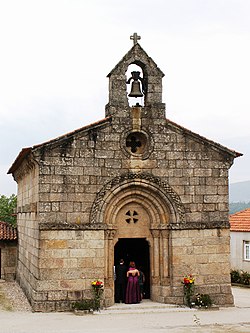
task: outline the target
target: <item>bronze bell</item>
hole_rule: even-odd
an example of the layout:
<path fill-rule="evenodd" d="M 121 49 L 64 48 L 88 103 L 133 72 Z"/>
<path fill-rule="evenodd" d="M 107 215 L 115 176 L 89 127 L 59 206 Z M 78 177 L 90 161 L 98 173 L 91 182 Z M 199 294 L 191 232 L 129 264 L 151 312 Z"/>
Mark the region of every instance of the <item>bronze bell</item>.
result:
<path fill-rule="evenodd" d="M 143 84 L 142 78 L 140 78 L 140 72 L 138 71 L 135 71 L 131 72 L 132 77 L 127 81 L 127 84 L 129 84 L 132 79 L 133 81 L 131 85 L 131 91 L 129 95 L 127 96 L 132 97 L 143 97 L 143 94 L 141 90 L 141 84 Z M 140 80 L 141 82 L 141 83 L 139 82 Z"/>

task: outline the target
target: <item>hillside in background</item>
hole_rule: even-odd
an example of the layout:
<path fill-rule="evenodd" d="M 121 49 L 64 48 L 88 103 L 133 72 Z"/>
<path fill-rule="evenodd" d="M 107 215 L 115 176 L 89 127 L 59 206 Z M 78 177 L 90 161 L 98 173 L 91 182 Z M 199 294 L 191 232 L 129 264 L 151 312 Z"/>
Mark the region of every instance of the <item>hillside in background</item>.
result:
<path fill-rule="evenodd" d="M 229 205 L 229 214 L 233 214 L 239 212 L 248 208 L 250 208 L 250 202 L 244 203 L 246 202 L 238 202 L 232 203 L 232 201 Z"/>
<path fill-rule="evenodd" d="M 229 190 L 229 202 L 250 202 L 250 181 L 246 181 L 242 182 L 239 182 L 231 184 L 230 183 Z"/>
<path fill-rule="evenodd" d="M 250 181 L 247 181 L 243 182 L 239 182 L 231 184 L 230 183 L 229 190 L 229 214 L 233 214 L 240 211 L 250 207 Z"/>

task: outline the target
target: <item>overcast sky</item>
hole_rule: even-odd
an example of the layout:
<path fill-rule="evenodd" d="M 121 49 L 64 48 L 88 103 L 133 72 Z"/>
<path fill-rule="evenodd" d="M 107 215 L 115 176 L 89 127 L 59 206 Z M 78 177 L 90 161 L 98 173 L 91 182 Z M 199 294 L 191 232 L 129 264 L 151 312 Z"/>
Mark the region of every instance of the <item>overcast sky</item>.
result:
<path fill-rule="evenodd" d="M 163 81 L 163 100 L 166 104 L 166 117 L 195 132 L 234 150 L 244 153 L 243 157 L 237 158 L 230 172 L 230 182 L 250 180 L 250 112 L 250 0 L 244 0 L 58 0 L 0 0 L 0 180 L 0 194 L 9 195 L 16 192 L 16 184 L 10 175 L 6 175 L 9 168 L 22 148 L 38 144 L 101 119 L 105 117 L 105 105 L 108 99 L 108 80 L 106 76 L 133 45 L 129 37 L 136 31 L 141 37 L 140 44 L 165 74 Z"/>

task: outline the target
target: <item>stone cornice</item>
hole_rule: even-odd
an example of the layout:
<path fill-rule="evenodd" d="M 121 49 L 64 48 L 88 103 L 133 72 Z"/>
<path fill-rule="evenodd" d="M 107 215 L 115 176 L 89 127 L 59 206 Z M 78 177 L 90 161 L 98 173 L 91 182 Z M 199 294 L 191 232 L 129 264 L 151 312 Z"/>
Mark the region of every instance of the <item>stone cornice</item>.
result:
<path fill-rule="evenodd" d="M 38 165 L 36 160 L 33 158 L 32 154 L 30 154 L 26 156 L 26 158 L 21 161 L 19 167 L 13 171 L 13 172 L 11 171 L 13 175 L 13 177 L 17 182 L 21 179 L 33 169 Z"/>
<path fill-rule="evenodd" d="M 17 213 L 37 213 L 37 202 L 32 202 L 34 203 L 30 203 L 22 206 L 18 206 L 17 209 Z"/>
<path fill-rule="evenodd" d="M 39 223 L 39 230 L 107 230 L 107 226 L 103 224 L 76 224 L 64 222 L 57 222 L 53 223 Z"/>
<path fill-rule="evenodd" d="M 174 223 L 167 225 L 168 229 L 173 230 L 191 230 L 214 229 L 229 229 L 230 227 L 230 226 L 229 222 L 226 222 L 217 221 L 213 222 L 197 222 L 179 223 Z"/>
<path fill-rule="evenodd" d="M 192 230 L 215 229 L 229 229 L 230 227 L 229 222 L 223 222 L 217 221 L 215 222 L 198 222 L 178 223 L 174 223 L 167 225 L 162 225 L 157 228 L 152 229 L 153 232 L 157 232 L 165 230 Z M 61 222 L 56 223 L 39 223 L 39 230 L 104 230 L 109 233 L 110 232 L 115 232 L 115 229 L 108 229 L 107 224 L 96 223 L 80 224 Z"/>

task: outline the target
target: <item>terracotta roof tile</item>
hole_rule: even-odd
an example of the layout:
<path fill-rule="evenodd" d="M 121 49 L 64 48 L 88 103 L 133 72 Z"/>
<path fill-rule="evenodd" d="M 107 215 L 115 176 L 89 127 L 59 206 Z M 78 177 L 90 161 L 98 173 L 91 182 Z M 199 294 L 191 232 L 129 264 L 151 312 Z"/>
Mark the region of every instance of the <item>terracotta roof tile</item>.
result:
<path fill-rule="evenodd" d="M 17 228 L 12 226 L 8 223 L 6 222 L 0 221 L 0 240 L 16 240 L 17 238 Z"/>
<path fill-rule="evenodd" d="M 250 232 L 250 208 L 248 208 L 244 210 L 231 215 L 230 215 L 229 219 L 230 223 L 230 231 L 241 231 Z"/>

